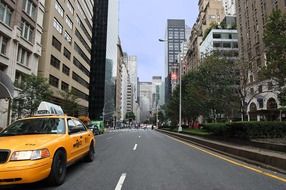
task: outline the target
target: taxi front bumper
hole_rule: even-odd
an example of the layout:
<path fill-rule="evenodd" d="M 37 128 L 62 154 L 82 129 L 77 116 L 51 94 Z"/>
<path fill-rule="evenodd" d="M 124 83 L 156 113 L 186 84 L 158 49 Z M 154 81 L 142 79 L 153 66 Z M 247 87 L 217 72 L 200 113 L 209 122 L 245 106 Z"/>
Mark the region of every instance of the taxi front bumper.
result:
<path fill-rule="evenodd" d="M 50 158 L 45 158 L 45 159 L 30 161 L 32 160 L 26 161 L 10 161 L 3 164 L 0 164 L 0 185 L 20 184 L 25 183 L 31 183 L 39 181 L 49 176 L 51 168 L 52 163 L 52 159 Z"/>

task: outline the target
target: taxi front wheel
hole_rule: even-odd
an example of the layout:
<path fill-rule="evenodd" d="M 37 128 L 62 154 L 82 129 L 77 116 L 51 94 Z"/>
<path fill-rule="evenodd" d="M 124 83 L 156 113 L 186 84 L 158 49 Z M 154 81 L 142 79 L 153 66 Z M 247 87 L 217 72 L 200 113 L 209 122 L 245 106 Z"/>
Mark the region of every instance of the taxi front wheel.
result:
<path fill-rule="evenodd" d="M 66 155 L 62 150 L 58 150 L 55 154 L 54 156 L 52 165 L 50 174 L 48 178 L 47 179 L 48 183 L 53 186 L 57 186 L 62 184 L 64 182 L 66 174 Z"/>

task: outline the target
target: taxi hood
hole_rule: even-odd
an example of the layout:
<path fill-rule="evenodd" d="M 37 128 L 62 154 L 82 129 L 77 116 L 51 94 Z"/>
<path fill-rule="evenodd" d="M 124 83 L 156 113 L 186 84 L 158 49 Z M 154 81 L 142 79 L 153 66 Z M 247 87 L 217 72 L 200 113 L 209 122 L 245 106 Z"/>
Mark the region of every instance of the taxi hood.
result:
<path fill-rule="evenodd" d="M 61 140 L 59 139 L 64 136 L 62 134 L 60 135 L 54 134 L 52 135 L 48 134 L 42 135 L 29 135 L 9 136 L 0 136 L 0 149 L 19 150 L 33 150 L 41 148 L 44 148 L 50 144 L 51 144 Z"/>

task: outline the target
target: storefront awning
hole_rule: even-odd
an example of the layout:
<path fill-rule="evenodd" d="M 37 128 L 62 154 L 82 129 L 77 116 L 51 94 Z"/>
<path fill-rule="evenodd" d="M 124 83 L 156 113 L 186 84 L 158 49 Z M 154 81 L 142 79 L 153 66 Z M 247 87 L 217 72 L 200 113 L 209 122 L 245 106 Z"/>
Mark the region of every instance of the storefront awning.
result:
<path fill-rule="evenodd" d="M 14 92 L 14 87 L 13 83 L 8 75 L 2 71 L 0 71 L 0 99 L 9 98 L 13 98 Z"/>

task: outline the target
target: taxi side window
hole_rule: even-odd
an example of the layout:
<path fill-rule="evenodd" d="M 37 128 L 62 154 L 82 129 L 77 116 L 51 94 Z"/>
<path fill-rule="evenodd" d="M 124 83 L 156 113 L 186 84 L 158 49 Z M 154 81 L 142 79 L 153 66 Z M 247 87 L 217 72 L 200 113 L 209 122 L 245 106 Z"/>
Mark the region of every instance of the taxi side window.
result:
<path fill-rule="evenodd" d="M 87 131 L 86 127 L 78 120 L 77 119 L 73 119 L 73 120 L 79 130 L 80 129 L 82 131 Z"/>
<path fill-rule="evenodd" d="M 72 119 L 67 119 L 68 128 L 69 132 L 69 134 L 72 134 L 80 132 L 80 130 L 78 130 L 76 125 Z"/>

